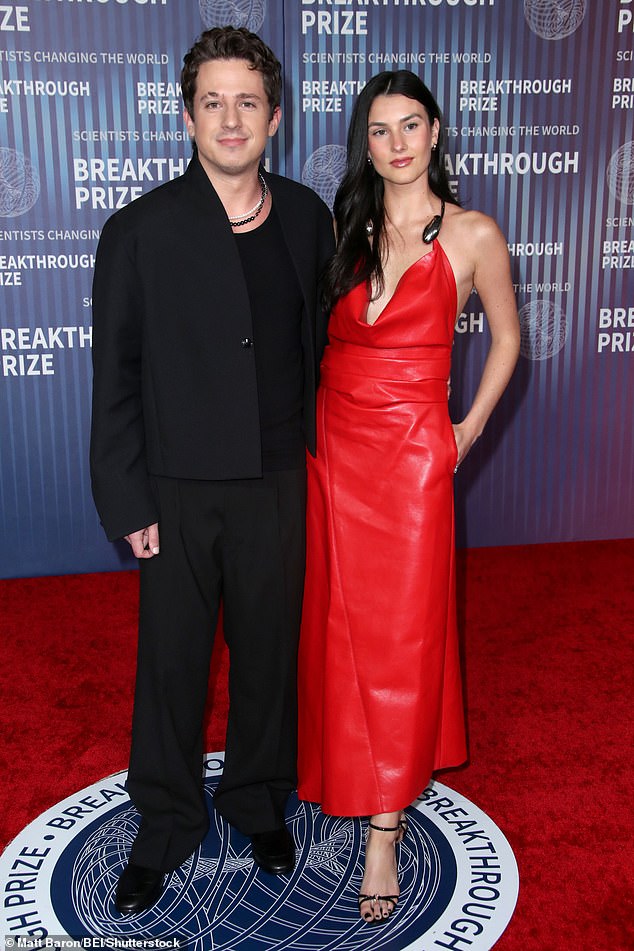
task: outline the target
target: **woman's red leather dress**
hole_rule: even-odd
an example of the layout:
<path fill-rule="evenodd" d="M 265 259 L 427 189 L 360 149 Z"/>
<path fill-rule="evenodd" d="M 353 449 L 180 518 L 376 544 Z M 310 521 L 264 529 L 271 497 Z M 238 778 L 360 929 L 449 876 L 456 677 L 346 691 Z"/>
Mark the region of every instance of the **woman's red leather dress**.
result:
<path fill-rule="evenodd" d="M 308 458 L 308 516 L 307 569 L 299 661 L 299 798 L 320 803 L 324 812 L 335 815 L 365 815 L 396 811 L 408 805 L 425 789 L 433 770 L 459 764 L 467 758 L 455 613 L 453 479 L 457 450 L 449 417 L 447 387 L 457 303 L 455 277 L 438 241 L 402 275 L 393 295 L 373 325 L 366 324 L 368 303 L 365 285 L 359 285 L 337 303 L 331 317 L 318 398 L 318 455 Z"/>

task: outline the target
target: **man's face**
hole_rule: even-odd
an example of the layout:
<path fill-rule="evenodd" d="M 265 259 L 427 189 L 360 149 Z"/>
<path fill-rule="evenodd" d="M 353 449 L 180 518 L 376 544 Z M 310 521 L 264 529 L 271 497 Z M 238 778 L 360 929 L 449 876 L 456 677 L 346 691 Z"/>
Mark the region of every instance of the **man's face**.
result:
<path fill-rule="evenodd" d="M 268 139 L 276 133 L 281 117 L 281 109 L 276 107 L 271 118 L 269 104 L 264 88 L 262 73 L 250 68 L 245 60 L 210 60 L 202 64 L 198 72 L 192 117 L 186 109 L 184 115 L 189 135 L 195 139 L 201 163 L 212 180 L 216 176 L 233 176 L 256 170 Z"/>

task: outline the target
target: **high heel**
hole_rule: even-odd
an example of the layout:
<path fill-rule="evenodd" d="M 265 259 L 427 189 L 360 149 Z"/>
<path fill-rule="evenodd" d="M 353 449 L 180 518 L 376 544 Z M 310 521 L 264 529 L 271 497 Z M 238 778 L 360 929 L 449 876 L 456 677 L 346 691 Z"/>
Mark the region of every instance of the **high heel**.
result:
<path fill-rule="evenodd" d="M 375 925 L 385 923 L 392 915 L 395 910 L 399 895 L 383 895 L 377 894 L 369 895 L 360 893 L 358 897 L 358 902 L 359 912 L 361 912 L 361 907 L 364 902 L 370 902 L 373 912 L 376 901 L 389 903 L 391 907 L 388 914 L 379 918 L 362 916 L 364 921 L 368 924 Z M 369 821 L 369 827 L 377 831 L 386 832 L 397 832 L 398 834 L 395 840 L 395 844 L 401 841 L 407 829 L 407 821 L 403 813 L 403 819 L 400 818 L 397 825 L 393 827 L 387 827 L 379 826 Z"/>
<path fill-rule="evenodd" d="M 399 834 L 396 841 L 400 843 L 404 838 L 407 832 L 408 828 L 408 821 L 406 813 L 402 811 L 398 822 Z"/>

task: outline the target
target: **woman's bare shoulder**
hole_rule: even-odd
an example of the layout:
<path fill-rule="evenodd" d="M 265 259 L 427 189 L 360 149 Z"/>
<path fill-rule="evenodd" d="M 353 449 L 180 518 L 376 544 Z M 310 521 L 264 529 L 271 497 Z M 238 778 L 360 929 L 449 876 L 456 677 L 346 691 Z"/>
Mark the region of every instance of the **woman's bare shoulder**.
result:
<path fill-rule="evenodd" d="M 475 210 L 468 210 L 455 206 L 447 206 L 445 213 L 445 238 L 454 248 L 457 252 L 464 253 L 466 257 L 474 262 L 481 259 L 483 255 L 498 254 L 508 254 L 506 239 L 495 220 L 485 213 Z"/>
<path fill-rule="evenodd" d="M 467 235 L 471 238 L 479 238 L 483 239 L 501 236 L 500 228 L 492 217 L 478 210 L 465 209 L 455 205 L 446 205 L 445 214 L 445 220 L 452 223 L 458 233 Z"/>

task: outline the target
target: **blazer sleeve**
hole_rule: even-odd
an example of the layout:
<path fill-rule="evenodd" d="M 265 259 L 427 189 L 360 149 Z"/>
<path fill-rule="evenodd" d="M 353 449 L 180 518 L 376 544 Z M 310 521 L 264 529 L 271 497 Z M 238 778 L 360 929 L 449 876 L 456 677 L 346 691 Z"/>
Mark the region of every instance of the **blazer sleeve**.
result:
<path fill-rule="evenodd" d="M 93 391 L 90 457 L 91 483 L 96 507 L 107 536 L 111 541 L 158 521 L 158 511 L 147 469 L 142 398 L 143 336 L 143 301 L 142 288 L 133 258 L 131 239 L 124 234 L 116 214 L 104 226 L 97 251 L 93 285 Z"/>

